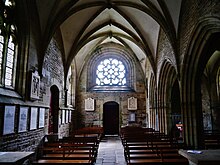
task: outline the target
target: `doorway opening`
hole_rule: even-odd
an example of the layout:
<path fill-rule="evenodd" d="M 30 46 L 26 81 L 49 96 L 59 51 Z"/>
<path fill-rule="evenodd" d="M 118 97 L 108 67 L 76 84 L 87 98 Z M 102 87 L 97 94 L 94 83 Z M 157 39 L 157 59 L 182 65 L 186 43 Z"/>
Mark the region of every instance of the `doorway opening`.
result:
<path fill-rule="evenodd" d="M 172 88 L 171 97 L 172 98 L 171 101 L 171 119 L 172 124 L 170 130 L 171 134 L 172 133 L 176 132 L 174 133 L 176 134 L 171 136 L 175 136 L 175 138 L 182 138 L 182 134 L 183 126 L 181 120 L 181 109 L 180 92 L 178 82 L 178 80 L 176 79 Z"/>
<path fill-rule="evenodd" d="M 181 111 L 180 96 L 180 91 L 179 89 L 178 80 L 176 80 L 172 88 L 171 97 L 172 98 L 171 101 L 171 113 L 172 125 L 179 124 L 177 123 L 181 122 Z"/>
<path fill-rule="evenodd" d="M 119 133 L 119 104 L 116 102 L 112 101 L 110 102 L 106 102 L 103 107 L 103 122 L 104 134 L 107 135 L 118 135 Z"/>
<path fill-rule="evenodd" d="M 57 86 L 55 85 L 54 85 L 50 88 L 51 94 L 50 103 L 49 120 L 49 126 L 48 133 L 51 134 L 57 134 L 58 132 L 58 123 L 59 107 L 59 90 Z"/>

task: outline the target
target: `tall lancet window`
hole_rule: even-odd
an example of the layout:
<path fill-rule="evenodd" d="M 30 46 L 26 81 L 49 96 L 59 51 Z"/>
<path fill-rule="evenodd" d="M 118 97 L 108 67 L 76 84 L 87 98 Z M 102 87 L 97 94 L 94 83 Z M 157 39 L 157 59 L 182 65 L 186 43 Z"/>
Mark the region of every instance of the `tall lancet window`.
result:
<path fill-rule="evenodd" d="M 15 8 L 15 4 L 14 0 L 7 0 L 3 1 L 0 1 L 0 85 L 4 87 L 14 88 L 15 84 L 15 80 L 16 74 L 15 76 L 16 60 L 16 49 L 17 45 L 16 40 L 16 27 L 14 23 L 15 22 L 13 12 Z"/>

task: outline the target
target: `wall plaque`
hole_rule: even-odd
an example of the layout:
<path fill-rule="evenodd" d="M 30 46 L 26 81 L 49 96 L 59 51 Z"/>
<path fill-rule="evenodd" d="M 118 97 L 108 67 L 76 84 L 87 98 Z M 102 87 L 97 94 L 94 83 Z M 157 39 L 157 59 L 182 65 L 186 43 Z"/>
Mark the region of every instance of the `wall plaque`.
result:
<path fill-rule="evenodd" d="M 89 98 L 85 99 L 85 110 L 88 111 L 94 111 L 95 109 L 95 100 L 92 98 Z"/>
<path fill-rule="evenodd" d="M 15 106 L 5 106 L 4 117 L 4 125 L 3 132 L 4 136 L 6 134 L 14 133 L 15 116 Z"/>
<path fill-rule="evenodd" d="M 40 108 L 39 115 L 39 128 L 43 128 L 45 123 L 45 108 Z"/>
<path fill-rule="evenodd" d="M 38 129 L 37 128 L 37 122 L 38 108 L 34 107 L 31 107 L 31 111 L 30 124 L 30 130 Z"/>
<path fill-rule="evenodd" d="M 137 110 L 137 98 L 131 97 L 129 98 L 128 99 L 128 110 Z"/>
<path fill-rule="evenodd" d="M 40 87 L 40 77 L 36 71 L 33 73 L 32 74 L 31 83 L 30 98 L 33 99 L 39 99 Z"/>
<path fill-rule="evenodd" d="M 23 132 L 27 131 L 27 126 L 28 112 L 28 107 L 20 107 L 19 120 L 18 132 Z"/>
<path fill-rule="evenodd" d="M 135 115 L 136 117 L 135 113 L 130 113 L 129 118 L 130 123 L 131 122 L 135 122 L 136 120 L 136 119 Z"/>

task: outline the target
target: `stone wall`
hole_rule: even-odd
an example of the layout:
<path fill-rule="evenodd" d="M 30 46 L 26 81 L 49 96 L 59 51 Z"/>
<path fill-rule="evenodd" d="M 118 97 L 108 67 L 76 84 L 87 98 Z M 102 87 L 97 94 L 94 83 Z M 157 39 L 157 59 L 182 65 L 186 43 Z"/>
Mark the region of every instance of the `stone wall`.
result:
<path fill-rule="evenodd" d="M 176 45 L 177 51 L 175 55 L 172 47 L 166 35 L 161 28 L 158 41 L 157 64 L 157 81 L 160 81 L 159 75 L 161 71 L 161 67 L 165 59 L 169 61 L 175 69 L 177 77 L 181 77 L 187 67 L 189 67 L 184 60 L 187 56 L 190 56 L 190 54 L 186 54 L 187 50 L 190 46 L 191 42 L 197 42 L 193 40 L 192 36 L 194 35 L 194 30 L 200 21 L 209 17 L 213 17 L 220 16 L 220 0 L 182 0 L 182 6 L 180 14 L 180 18 L 179 25 L 177 33 L 177 40 Z M 211 124 L 210 105 L 210 101 L 207 90 L 204 84 L 202 84 L 201 89 L 202 97 L 203 119 L 204 129 L 211 129 L 210 122 Z M 167 93 L 165 97 L 169 96 Z M 160 85 L 160 82 L 156 83 Z M 181 86 L 180 90 L 181 92 Z"/>
<path fill-rule="evenodd" d="M 129 116 L 132 111 L 128 110 L 128 98 L 133 97 L 137 98 L 137 109 L 135 112 L 136 116 L 136 120 L 135 123 L 143 123 L 143 126 L 145 126 L 146 121 L 146 113 L 145 82 L 145 78 L 142 73 L 140 67 L 134 59 L 133 59 L 132 63 L 133 63 L 134 70 L 133 77 L 130 78 L 136 81 L 128 80 L 134 83 L 131 85 L 134 87 L 134 91 L 125 92 L 118 90 L 120 91 L 89 91 L 88 83 L 87 81 L 91 79 L 91 73 L 86 70 L 91 67 L 86 64 L 86 66 L 82 71 L 77 90 L 76 97 L 76 110 L 78 115 L 78 119 L 83 122 L 82 123 L 78 123 L 78 127 L 85 126 L 89 126 L 94 125 L 103 126 L 103 107 L 104 103 L 110 102 L 112 101 L 118 103 L 119 107 L 119 117 L 120 121 L 119 122 L 120 126 L 124 126 L 128 124 L 129 124 Z M 89 112 L 85 111 L 85 99 L 87 99 L 88 98 L 93 98 L 95 101 L 95 110 L 91 112 Z"/>
<path fill-rule="evenodd" d="M 161 72 L 161 68 L 164 62 L 167 61 L 175 68 L 177 67 L 176 62 L 176 57 L 171 44 L 170 43 L 167 36 L 163 30 L 162 28 L 160 31 L 160 34 L 158 40 L 158 48 L 156 63 L 157 61 L 157 80 L 160 81 L 161 81 L 159 77 L 161 73 L 159 72 Z"/>
<path fill-rule="evenodd" d="M 4 134 L 4 130 L 3 132 L 4 127 L 4 123 L 5 122 L 1 122 L 1 132 L 2 136 L 0 136 L 0 150 L 3 151 L 33 151 L 36 147 L 40 141 L 42 137 L 43 137 L 45 132 L 45 128 L 47 125 L 48 121 L 48 110 L 46 107 L 45 111 L 45 127 L 42 127 L 41 129 L 39 126 L 39 118 L 37 115 L 37 122 L 36 129 L 31 129 L 30 126 L 31 120 L 30 122 L 31 117 L 30 112 L 31 114 L 31 106 L 26 106 L 28 109 L 27 119 L 26 126 L 26 130 L 20 131 L 19 130 L 19 112 L 20 106 L 16 105 L 11 105 L 9 106 L 14 106 L 16 107 L 15 111 L 14 124 L 14 129 L 12 133 L 10 133 Z M 0 117 L 1 119 L 1 121 L 4 121 L 4 113 L 1 113 Z M 4 110 L 5 105 L 1 105 L 1 110 Z M 38 111 L 39 113 L 39 109 L 38 107 Z M 23 104 L 22 107 L 24 107 L 24 106 Z"/>
<path fill-rule="evenodd" d="M 190 54 L 186 54 L 187 49 L 191 46 L 189 41 L 194 42 L 195 42 L 192 37 L 194 30 L 198 24 L 202 20 L 212 17 L 212 18 L 217 17 L 219 18 L 220 14 L 220 1 L 218 0 L 188 0 L 183 2 L 181 15 L 180 16 L 179 36 L 180 48 L 180 64 L 183 68 L 189 64 L 183 63 L 184 57 L 190 56 Z M 204 130 L 208 130 L 217 129 L 213 127 L 214 125 L 211 120 L 219 116 L 219 113 L 214 114 L 211 109 L 211 105 L 210 100 L 211 101 L 207 87 L 207 86 L 211 86 L 210 82 L 202 78 L 201 85 L 202 112 Z"/>
<path fill-rule="evenodd" d="M 11 97 L 7 97 L 7 98 L 11 104 L 6 104 L 5 102 L 1 102 L 0 105 L 1 112 L 4 112 L 5 106 L 16 106 L 14 121 L 14 132 L 7 134 L 3 134 L 4 122 L 4 113 L 0 113 L 0 151 L 34 151 L 36 147 L 44 136 L 44 135 L 48 134 L 49 117 L 50 99 L 50 87 L 55 84 L 59 89 L 60 94 L 59 98 L 60 102 L 59 104 L 60 108 L 60 112 L 58 118 L 59 118 L 58 135 L 61 139 L 64 136 L 69 136 L 69 132 L 71 120 L 67 119 L 62 117 L 62 111 L 69 112 L 73 109 L 62 108 L 64 103 L 64 92 L 63 90 L 64 74 L 61 56 L 61 52 L 59 51 L 59 47 L 54 39 L 52 39 L 48 47 L 44 60 L 42 75 L 41 79 L 40 88 L 39 99 L 35 100 L 30 99 L 24 100 L 17 98 Z M 28 107 L 27 119 L 27 123 L 26 121 L 27 126 L 25 130 L 21 132 L 18 130 L 19 120 L 19 115 L 20 107 Z M 36 56 L 36 52 L 34 47 L 33 40 L 30 45 L 31 45 L 30 50 L 31 51 L 29 60 L 28 65 L 29 63 L 29 69 L 35 68 L 36 72 L 37 70 L 38 62 Z M 30 128 L 31 112 L 31 107 L 37 108 L 38 115 L 37 116 L 37 123 L 36 128 L 32 129 Z M 39 126 L 39 121 L 40 119 L 39 114 L 40 108 L 44 108 L 45 110 L 44 126 L 42 127 Z M 71 116 L 68 114 L 68 118 Z M 27 93 L 28 96 L 30 93 Z M 30 81 L 29 79 L 26 81 Z"/>
<path fill-rule="evenodd" d="M 145 124 L 146 111 L 146 107 L 145 94 L 143 93 L 130 93 L 116 92 L 118 93 L 112 92 L 114 93 L 108 92 L 85 92 L 81 93 L 80 101 L 77 102 L 78 107 L 79 106 L 76 110 L 81 112 L 82 118 L 83 119 L 82 124 L 86 126 L 103 126 L 103 104 L 107 102 L 113 101 L 119 104 L 119 110 L 120 126 L 124 126 L 128 124 L 129 124 L 129 114 L 134 111 L 129 111 L 128 108 L 128 98 L 133 97 L 137 98 L 137 110 L 135 111 L 136 117 L 136 123 L 140 123 L 140 121 Z M 87 99 L 88 98 L 93 98 L 95 101 L 95 110 L 91 112 L 89 111 L 85 111 L 85 99 Z"/>
<path fill-rule="evenodd" d="M 207 17 L 218 15 L 219 17 L 220 13 L 220 1 L 218 0 L 184 0 L 182 4 L 182 8 L 181 10 L 179 26 L 180 52 L 180 62 L 182 62 L 184 56 L 188 47 L 189 47 L 189 43 L 191 39 L 192 38 L 190 38 L 193 32 L 193 30 L 199 21 L 204 18 Z"/>

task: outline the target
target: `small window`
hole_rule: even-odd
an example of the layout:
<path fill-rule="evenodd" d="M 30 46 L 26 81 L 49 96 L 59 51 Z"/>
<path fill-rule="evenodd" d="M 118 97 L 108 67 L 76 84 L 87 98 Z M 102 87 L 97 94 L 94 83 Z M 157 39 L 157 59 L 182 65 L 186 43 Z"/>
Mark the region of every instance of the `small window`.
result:
<path fill-rule="evenodd" d="M 96 74 L 96 85 L 103 86 L 122 86 L 126 85 L 126 72 L 124 64 L 120 61 L 116 59 L 112 58 L 107 58 L 109 59 L 103 59 L 105 60 L 101 61 L 97 67 Z"/>

